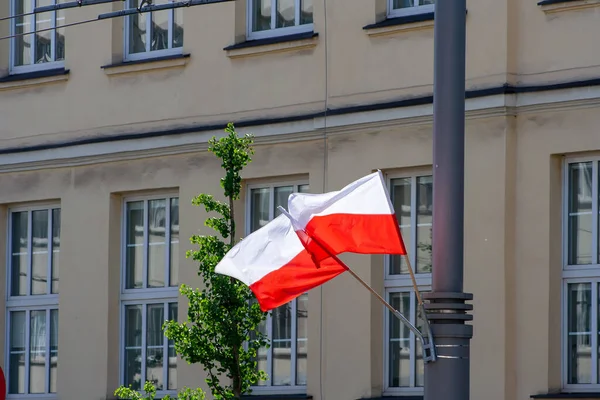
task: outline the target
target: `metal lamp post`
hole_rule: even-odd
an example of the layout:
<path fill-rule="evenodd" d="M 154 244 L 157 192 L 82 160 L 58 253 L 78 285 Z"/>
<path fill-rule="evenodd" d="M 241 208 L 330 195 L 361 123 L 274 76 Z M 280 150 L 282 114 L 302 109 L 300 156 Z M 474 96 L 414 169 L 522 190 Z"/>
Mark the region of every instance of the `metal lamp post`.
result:
<path fill-rule="evenodd" d="M 470 378 L 469 344 L 473 334 L 472 326 L 465 323 L 473 318 L 467 312 L 473 307 L 465 302 L 472 299 L 472 295 L 463 292 L 464 189 L 465 97 L 466 0 L 437 0 L 435 7 L 434 46 L 434 104 L 433 149 L 433 230 L 432 234 L 433 252 L 432 291 L 423 295 L 428 302 L 426 306 L 437 354 L 436 362 L 425 364 L 425 400 L 469 400 Z"/>

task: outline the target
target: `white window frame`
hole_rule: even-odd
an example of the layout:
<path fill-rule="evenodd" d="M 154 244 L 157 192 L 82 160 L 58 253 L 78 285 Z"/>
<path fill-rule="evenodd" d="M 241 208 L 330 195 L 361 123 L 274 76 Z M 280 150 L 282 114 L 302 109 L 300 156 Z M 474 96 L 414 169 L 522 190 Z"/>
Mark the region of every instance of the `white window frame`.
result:
<path fill-rule="evenodd" d="M 300 24 L 300 12 L 301 0 L 295 0 L 295 25 L 293 26 L 279 28 L 275 28 L 276 4 L 276 0 L 271 0 L 271 28 L 268 30 L 254 32 L 252 29 L 253 23 L 252 13 L 253 9 L 253 2 L 259 0 L 247 0 L 247 10 L 246 14 L 247 18 L 247 39 L 252 40 L 263 39 L 282 36 L 311 32 L 314 30 L 314 22 L 309 24 Z M 314 17 L 314 10 L 313 12 L 313 19 Z"/>
<path fill-rule="evenodd" d="M 10 40 L 9 49 L 9 57 L 10 73 L 15 74 L 26 73 L 47 70 L 60 68 L 64 68 L 64 60 L 36 64 L 34 63 L 26 65 L 18 66 L 15 65 L 15 55 L 16 37 L 12 37 Z M 56 26 L 58 15 L 58 11 L 52 11 L 53 16 L 51 23 L 54 30 L 50 31 L 52 34 L 51 58 L 55 61 L 56 53 L 56 49 L 57 33 Z M 31 43 L 30 56 L 31 60 L 35 61 L 35 34 L 31 33 L 27 35 L 32 37 Z M 13 16 L 16 14 L 16 0 L 9 0 L 9 5 L 10 15 Z M 16 18 L 10 20 L 10 27 L 9 31 L 11 36 L 16 34 L 15 26 Z M 33 7 L 35 8 L 38 0 L 32 0 Z M 38 15 L 31 15 L 26 17 L 34 19 Z M 65 19 L 64 14 L 61 18 Z M 60 0 L 53 0 L 56 2 Z M 34 29 L 35 27 L 35 20 L 34 22 Z"/>
<path fill-rule="evenodd" d="M 6 323 L 5 332 L 5 374 L 7 389 L 7 399 L 31 398 L 52 399 L 59 397 L 57 393 L 50 393 L 50 358 L 46 358 L 45 393 L 9 394 L 10 370 L 10 360 L 11 320 L 10 316 L 11 312 L 26 311 L 25 342 L 25 367 L 24 386 L 29 392 L 30 373 L 29 369 L 30 359 L 30 311 L 46 311 L 46 351 L 50 353 L 50 321 L 51 310 L 57 310 L 60 322 L 59 301 L 59 293 L 52 294 L 52 255 L 54 251 L 52 242 L 53 226 L 52 209 L 60 209 L 62 218 L 62 211 L 60 203 L 50 203 L 29 206 L 21 206 L 8 209 L 6 256 L 6 299 L 5 319 Z M 32 233 L 32 211 L 49 211 L 48 234 L 49 245 L 48 254 L 48 270 L 47 295 L 31 295 L 31 283 L 32 265 L 31 261 L 32 243 L 31 237 Z M 12 213 L 28 212 L 28 270 L 27 295 L 12 296 Z"/>
<path fill-rule="evenodd" d="M 569 309 L 568 296 L 568 284 L 590 283 L 591 287 L 592 306 L 591 311 L 591 325 L 593 333 L 595 327 L 598 332 L 598 307 L 600 276 L 600 260 L 598 256 L 599 210 L 598 201 L 600 171 L 598 165 L 600 157 L 568 157 L 564 159 L 563 165 L 562 188 L 563 201 L 562 220 L 562 267 L 561 305 L 562 319 L 561 338 L 561 357 L 562 387 L 566 390 L 581 392 L 596 392 L 600 390 L 600 379 L 598 375 L 598 364 L 600 357 L 592 351 L 591 360 L 591 374 L 592 384 L 568 384 L 568 377 L 569 362 L 568 353 L 568 313 Z M 592 263 L 585 265 L 569 265 L 569 193 L 570 189 L 569 178 L 569 163 L 592 162 L 592 215 L 597 217 L 592 219 Z M 598 333 L 591 335 L 591 349 L 598 348 Z"/>
<path fill-rule="evenodd" d="M 423 14 L 433 12 L 435 7 L 431 4 L 415 6 L 403 8 L 399 8 L 397 9 L 393 8 L 393 0 L 388 0 L 388 17 L 391 18 L 414 15 Z"/>
<path fill-rule="evenodd" d="M 163 192 L 153 195 L 125 197 L 122 202 L 121 233 L 121 283 L 120 306 L 119 347 L 119 383 L 124 385 L 125 364 L 125 323 L 126 315 L 125 310 L 126 306 L 138 305 L 142 307 L 142 349 L 141 374 L 142 378 L 140 390 L 142 391 L 146 379 L 147 325 L 147 305 L 162 304 L 165 308 L 165 320 L 169 319 L 169 303 L 175 303 L 179 306 L 179 285 L 153 288 L 147 288 L 148 272 L 148 202 L 152 200 L 166 200 L 168 210 L 166 214 L 165 227 L 165 241 L 168 245 L 165 250 L 165 285 L 170 285 L 171 234 L 170 223 L 170 211 L 171 199 L 179 198 L 179 194 L 175 192 Z M 127 268 L 126 261 L 127 251 L 127 202 L 144 201 L 144 244 L 143 267 L 142 274 L 143 288 L 126 289 Z M 165 337 L 163 348 L 163 384 L 168 388 L 168 341 Z M 157 390 L 157 398 L 167 395 L 176 396 L 178 389 Z"/>
<path fill-rule="evenodd" d="M 384 314 L 383 350 L 384 354 L 384 395 L 420 395 L 424 394 L 424 388 L 416 386 L 416 349 L 417 339 L 414 333 L 410 331 L 410 387 L 392 387 L 390 382 L 389 333 L 391 318 L 395 318 L 387 309 L 382 306 Z M 386 180 L 391 196 L 392 180 L 411 178 L 411 236 L 412 240 L 407 250 L 411 265 L 416 269 L 417 243 L 414 239 L 417 235 L 417 178 L 432 176 L 432 172 L 428 170 L 420 170 L 412 173 L 386 174 Z M 417 300 L 410 275 L 390 274 L 392 256 L 386 254 L 384 258 L 385 264 L 385 275 L 384 280 L 385 298 L 388 302 L 392 293 L 410 293 L 410 316 L 406 316 L 414 325 L 416 321 Z M 422 292 L 431 290 L 431 273 L 418 273 L 414 269 L 418 290 Z"/>
<path fill-rule="evenodd" d="M 130 18 L 138 15 L 128 16 L 124 17 L 124 38 L 123 36 L 124 42 L 124 61 L 135 61 L 144 60 L 177 55 L 183 54 L 183 46 L 175 48 L 171 47 L 173 43 L 173 25 L 175 9 L 168 10 L 154 11 L 159 13 L 164 12 L 169 12 L 169 28 L 168 37 L 169 49 L 151 50 L 151 40 L 152 30 L 150 29 L 152 22 L 152 12 L 148 12 L 143 14 L 146 18 L 146 24 L 147 28 L 145 33 L 146 39 L 146 51 L 138 53 L 130 53 Z M 126 4 L 127 8 L 132 8 L 130 0 L 127 0 Z"/>
<path fill-rule="evenodd" d="M 290 375 L 293 379 L 294 384 L 287 386 L 273 386 L 272 384 L 257 386 L 251 386 L 252 394 L 302 394 L 306 393 L 307 385 L 300 385 L 296 384 L 297 351 L 297 299 L 291 300 L 292 318 L 292 323 L 291 327 L 292 335 Z M 245 206 L 246 210 L 245 227 L 246 236 L 252 233 L 251 228 L 252 209 L 251 208 L 251 191 L 254 189 L 269 189 L 269 204 L 274 205 L 276 187 L 293 186 L 293 192 L 297 192 L 299 186 L 309 185 L 308 180 L 295 180 L 293 181 L 281 181 L 273 183 L 258 183 L 247 185 Z M 272 355 L 273 347 L 272 344 L 267 351 L 267 373 L 269 380 L 272 380 Z M 266 326 L 267 332 L 272 332 L 272 312 L 269 312 L 266 321 Z M 273 220 L 275 212 L 272 206 L 269 210 L 269 221 Z M 269 341 L 273 340 L 269 337 Z"/>

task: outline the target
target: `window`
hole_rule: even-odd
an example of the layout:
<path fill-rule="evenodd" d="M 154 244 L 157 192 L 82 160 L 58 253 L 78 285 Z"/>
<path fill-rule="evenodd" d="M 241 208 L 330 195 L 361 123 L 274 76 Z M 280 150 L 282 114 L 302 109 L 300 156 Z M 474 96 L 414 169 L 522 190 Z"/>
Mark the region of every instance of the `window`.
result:
<path fill-rule="evenodd" d="M 270 349 L 263 348 L 258 351 L 258 369 L 266 372 L 268 376 L 268 381 L 262 381 L 252 390 L 258 393 L 262 391 L 291 392 L 306 391 L 307 367 L 308 332 L 307 324 L 308 318 L 308 295 L 305 293 L 292 301 L 272 311 L 259 328 L 271 341 Z M 247 229 L 248 233 L 259 229 L 281 213 L 276 208 L 281 205 L 286 208 L 289 195 L 295 192 L 308 192 L 308 184 L 289 184 L 281 185 L 271 185 L 253 186 L 249 188 L 248 196 Z"/>
<path fill-rule="evenodd" d="M 58 332 L 59 255 L 60 251 L 61 210 L 57 207 L 27 208 L 9 210 L 8 256 L 7 341 L 6 377 L 9 395 L 30 395 L 55 394 L 57 390 Z"/>
<path fill-rule="evenodd" d="M 30 15 L 36 7 L 54 5 L 61 0 L 10 0 L 10 15 L 17 18 L 11 19 L 11 35 L 17 35 L 30 32 L 46 30 L 38 33 L 23 35 L 11 38 L 11 58 L 11 72 L 20 73 L 62 67 L 64 63 L 65 53 L 65 39 L 64 28 L 60 28 L 65 24 L 64 11 L 54 11 Z M 55 28 L 50 30 L 44 29 Z"/>
<path fill-rule="evenodd" d="M 563 233 L 564 242 L 563 295 L 563 384 L 566 388 L 598 391 L 600 384 L 598 352 L 593 350 L 598 348 L 598 335 L 600 330 L 598 318 L 599 304 L 600 267 L 598 239 L 599 209 L 599 188 L 598 159 L 575 159 L 566 161 L 565 170 L 565 183 Z"/>
<path fill-rule="evenodd" d="M 431 175 L 418 175 L 390 179 L 390 193 L 402 234 L 416 277 L 420 292 L 426 291 L 430 288 L 432 263 L 431 250 L 432 208 L 432 194 L 433 184 Z M 422 356 L 422 347 L 417 337 L 390 312 L 385 311 L 385 389 L 386 393 L 403 392 L 422 393 L 424 381 L 424 364 Z M 421 325 L 417 319 L 417 302 L 406 262 L 402 256 L 387 256 L 386 261 L 386 271 L 384 284 L 387 298 L 391 305 L 402 313 L 415 325 L 421 329 Z"/>
<path fill-rule="evenodd" d="M 123 272 L 121 300 L 122 351 L 121 356 L 121 380 L 123 384 L 139 390 L 147 380 L 153 382 L 160 394 L 177 390 L 177 356 L 174 349 L 174 343 L 165 337 L 162 328 L 165 320 L 177 320 L 178 292 L 179 205 L 179 198 L 166 196 L 135 199 L 127 199 L 124 204 L 123 261 Z"/>
<path fill-rule="evenodd" d="M 125 17 L 125 59 L 129 61 L 166 56 L 171 55 L 181 54 L 183 45 L 183 8 L 177 8 L 175 9 L 163 10 L 155 12 L 139 13 Z M 137 8 L 143 0 L 128 0 L 127 4 L 128 8 Z M 171 3 L 169 0 L 156 0 L 152 3 L 156 5 Z"/>
<path fill-rule="evenodd" d="M 312 0 L 248 0 L 248 39 L 256 39 L 307 32 L 313 31 L 313 5 Z"/>
<path fill-rule="evenodd" d="M 394 17 L 410 15 L 433 12 L 434 8 L 435 0 L 388 0 L 388 13 L 390 17 Z"/>

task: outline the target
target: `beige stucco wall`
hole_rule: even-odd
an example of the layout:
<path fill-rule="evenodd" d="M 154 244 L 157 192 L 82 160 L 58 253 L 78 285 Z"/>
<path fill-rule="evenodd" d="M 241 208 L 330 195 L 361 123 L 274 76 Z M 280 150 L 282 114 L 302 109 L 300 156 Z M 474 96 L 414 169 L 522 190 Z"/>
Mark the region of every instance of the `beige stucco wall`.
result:
<path fill-rule="evenodd" d="M 331 108 L 399 99 L 431 93 L 433 79 L 433 24 L 424 28 L 380 36 L 370 36 L 362 27 L 380 20 L 385 1 L 355 1 L 349 7 L 344 0 L 314 0 L 314 29 L 319 35 L 309 48 L 281 53 L 232 58 L 223 48 L 239 41 L 244 29 L 245 0 L 186 8 L 184 14 L 185 38 L 183 52 L 191 55 L 186 62 L 171 63 L 166 62 L 136 67 L 132 70 L 151 68 L 143 73 L 115 73 L 99 67 L 122 61 L 122 19 L 105 20 L 67 28 L 65 68 L 71 70 L 68 79 L 41 85 L 25 86 L 0 84 L 0 143 L 5 147 L 102 135 L 137 132 L 227 121 L 303 114 L 323 110 L 326 102 Z M 467 31 L 467 79 L 469 88 L 495 87 L 507 82 L 540 83 L 564 81 L 598 74 L 594 50 L 579 40 L 582 31 L 591 38 L 599 25 L 594 23 L 596 8 L 547 14 L 534 2 L 520 2 L 513 0 L 481 0 L 468 2 Z M 66 23 L 96 18 L 98 14 L 120 9 L 120 3 L 115 3 L 65 10 Z M 8 66 L 8 41 L 3 39 L 0 43 L 0 76 L 6 73 Z M 36 118 L 9 118 L 24 111 L 35 112 Z M 8 1 L 0 3 L 0 15 L 8 15 Z M 0 21 L 0 34 L 8 34 L 8 21 Z M 275 48 L 282 51 L 287 45 L 283 44 Z"/>
<path fill-rule="evenodd" d="M 517 387 L 520 398 L 545 386 L 558 390 L 561 385 L 560 364 L 561 298 L 559 294 L 561 289 L 562 247 L 561 237 L 562 205 L 561 179 L 563 155 L 592 154 L 600 150 L 600 138 L 598 134 L 598 109 L 587 108 L 565 112 L 549 112 L 541 114 L 526 114 L 519 116 L 517 123 L 518 129 L 528 134 L 518 136 L 517 199 L 516 251 L 517 269 L 516 291 L 519 308 L 515 320 L 518 339 L 517 375 L 526 374 L 529 378 Z M 532 291 L 532 285 L 538 289 Z"/>
<path fill-rule="evenodd" d="M 361 27 L 381 20 L 385 1 L 314 0 L 316 37 L 313 48 L 233 59 L 223 48 L 243 39 L 245 2 L 239 1 L 186 9 L 184 14 L 186 63 L 158 63 L 150 70 L 111 74 L 99 67 L 122 60 L 122 23 L 118 20 L 89 23 L 66 31 L 68 80 L 27 86 L 0 84 L 0 149 L 75 139 L 318 112 L 325 109 L 401 99 L 431 93 L 433 80 L 433 27 L 376 36 L 367 34 Z M 470 112 L 466 130 L 465 237 L 465 290 L 474 293 L 474 332 L 471 365 L 472 399 L 527 400 L 530 395 L 560 388 L 560 334 L 562 154 L 600 151 L 598 100 L 549 106 L 553 93 L 536 96 L 536 106 L 518 108 L 509 96 L 501 106 L 486 100 L 478 112 Z M 22 166 L 22 172 L 0 172 L 0 227 L 5 226 L 9 206 L 56 199 L 62 207 L 59 348 L 59 397 L 64 400 L 109 398 L 119 382 L 119 321 L 121 206 L 124 195 L 165 190 L 177 190 L 180 197 L 180 281 L 199 285 L 194 264 L 184 257 L 190 235 L 209 231 L 203 226 L 204 212 L 190 202 L 200 192 L 219 193 L 219 163 L 199 147 L 206 137 L 192 132 L 190 142 L 198 147 L 178 155 L 165 155 L 164 137 L 153 154 L 143 153 L 137 159 L 119 160 L 124 154 L 89 161 L 84 158 L 60 166 Z M 310 129 L 278 125 L 256 127 L 265 136 L 257 142 L 255 159 L 243 173 L 247 183 L 306 177 L 313 192 L 334 190 L 378 168 L 389 174 L 432 167 L 430 106 L 389 111 L 386 118 L 352 114 L 355 123 L 331 128 L 325 142 L 322 119 L 309 120 Z M 577 10 L 540 8 L 535 1 L 483 0 L 468 2 L 467 83 L 469 88 L 560 82 L 599 76 L 595 40 L 581 41 L 597 34 L 598 0 L 585 0 L 590 7 Z M 383 387 L 383 309 L 373 297 L 346 274 L 309 293 L 308 393 L 316 400 L 350 400 L 381 394 Z M 344 255 L 344 259 L 369 284 L 383 293 L 383 257 Z M 178 362 L 178 386 L 203 386 L 202 368 Z M 88 19 L 117 8 L 117 4 L 68 10 L 67 23 Z M 8 68 L 8 41 L 0 41 L 0 77 Z M 5 269 L 0 269 L 0 308 L 4 307 Z M 6 229 L 0 229 L 0 255 L 6 252 Z M 7 2 L 0 0 L 0 15 L 8 15 Z M 180 300 L 179 319 L 186 315 L 186 303 Z M 8 35 L 8 24 L 0 21 L 0 35 Z M 5 331 L 4 312 L 0 316 L 0 338 Z M 295 135 L 278 135 L 282 129 L 294 131 Z M 238 213 L 239 227 L 244 223 L 243 211 Z M 343 125 L 335 115 L 327 121 Z M 237 210 L 245 210 L 243 197 Z M 86 152 L 77 147 L 74 156 Z M 385 120 L 398 118 L 397 125 Z M 129 141 L 122 148 L 132 150 Z"/>
<path fill-rule="evenodd" d="M 111 394 L 118 382 L 118 334 L 119 248 L 121 196 L 148 190 L 177 189 L 180 197 L 181 244 L 179 273 L 183 283 L 198 284 L 194 264 L 185 258 L 186 238 L 199 231 L 205 232 L 203 211 L 189 202 L 199 192 L 219 193 L 219 170 L 217 161 L 208 153 L 191 154 L 23 173 L 0 174 L 0 204 L 39 200 L 60 199 L 63 222 L 61 254 L 59 347 L 61 360 L 59 364 L 59 396 L 64 399 L 76 398 L 82 392 L 99 399 Z M 544 292 L 546 286 L 538 275 L 526 287 L 515 281 L 532 269 L 513 265 L 513 227 L 520 233 L 527 229 L 526 218 L 512 223 L 514 203 L 515 172 L 513 166 L 527 161 L 515 159 L 516 136 L 529 133 L 515 130 L 512 117 L 491 117 L 468 121 L 466 150 L 465 289 L 475 294 L 475 334 L 472 351 L 472 393 L 474 399 L 524 399 L 547 384 L 543 367 L 527 365 L 534 360 L 544 363 L 548 353 L 538 354 L 532 349 L 548 349 L 536 331 L 521 327 L 519 323 L 548 326 L 548 313 L 539 313 L 539 308 L 548 309 L 548 296 L 535 299 L 537 306 L 531 313 L 516 311 L 530 306 L 521 303 L 517 308 L 509 296 L 516 292 L 528 304 L 533 300 L 527 294 Z M 322 389 L 324 399 L 353 399 L 381 394 L 383 379 L 383 310 L 375 298 L 348 275 L 343 275 L 309 294 L 309 344 L 308 393 L 318 400 Z M 417 167 L 431 169 L 431 124 L 390 128 L 334 135 L 329 138 L 325 190 L 333 190 L 378 168 L 388 172 L 400 172 Z M 313 192 L 323 191 L 324 140 L 308 141 L 257 146 L 254 160 L 243 174 L 249 183 L 288 177 L 307 176 Z M 343 258 L 369 283 L 379 291 L 383 289 L 383 263 L 381 257 L 348 255 Z M 179 361 L 178 385 L 196 386 L 202 381 L 200 368 Z M 540 239 L 528 234 L 515 250 L 527 248 Z M 543 259 L 547 244 L 528 252 L 529 256 Z M 512 377 L 513 368 L 525 369 L 517 387 Z M 519 196 L 538 192 L 518 185 Z M 549 176 L 547 161 L 534 167 Z M 185 302 L 181 299 L 179 317 L 185 317 Z M 535 173 L 535 189 L 543 185 Z M 534 207 L 533 198 L 520 207 Z M 523 347 L 530 341 L 533 347 Z"/>

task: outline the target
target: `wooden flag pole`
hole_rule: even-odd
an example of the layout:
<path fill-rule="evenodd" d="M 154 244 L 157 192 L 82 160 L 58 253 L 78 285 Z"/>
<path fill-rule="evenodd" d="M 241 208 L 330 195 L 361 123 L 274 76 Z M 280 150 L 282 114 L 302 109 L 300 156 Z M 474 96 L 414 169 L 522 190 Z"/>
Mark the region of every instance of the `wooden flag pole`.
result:
<path fill-rule="evenodd" d="M 311 237 L 319 246 L 325 250 L 330 257 L 340 265 L 344 267 L 352 277 L 353 277 L 363 286 L 370 292 L 388 309 L 408 327 L 414 334 L 418 336 L 422 343 L 425 349 L 426 345 L 423 335 L 404 315 L 397 310 L 377 292 L 341 260 L 337 256 L 332 254 L 323 246 L 315 239 Z"/>
<path fill-rule="evenodd" d="M 433 336 L 430 325 L 425 308 L 421 295 L 419 291 L 413 269 L 411 264 L 409 255 L 405 253 L 404 258 L 406 261 L 409 272 L 417 299 L 418 305 L 418 311 L 420 314 L 421 318 L 425 324 L 426 332 L 428 340 L 431 345 L 430 349 L 430 353 L 433 361 L 436 357 L 435 352 L 433 345 Z"/>
<path fill-rule="evenodd" d="M 418 302 L 419 305 L 422 306 L 423 302 L 419 291 L 418 288 L 416 280 L 411 263 L 410 258 L 408 254 L 404 254 L 404 258 L 407 264 L 407 265 L 412 282 Z"/>

